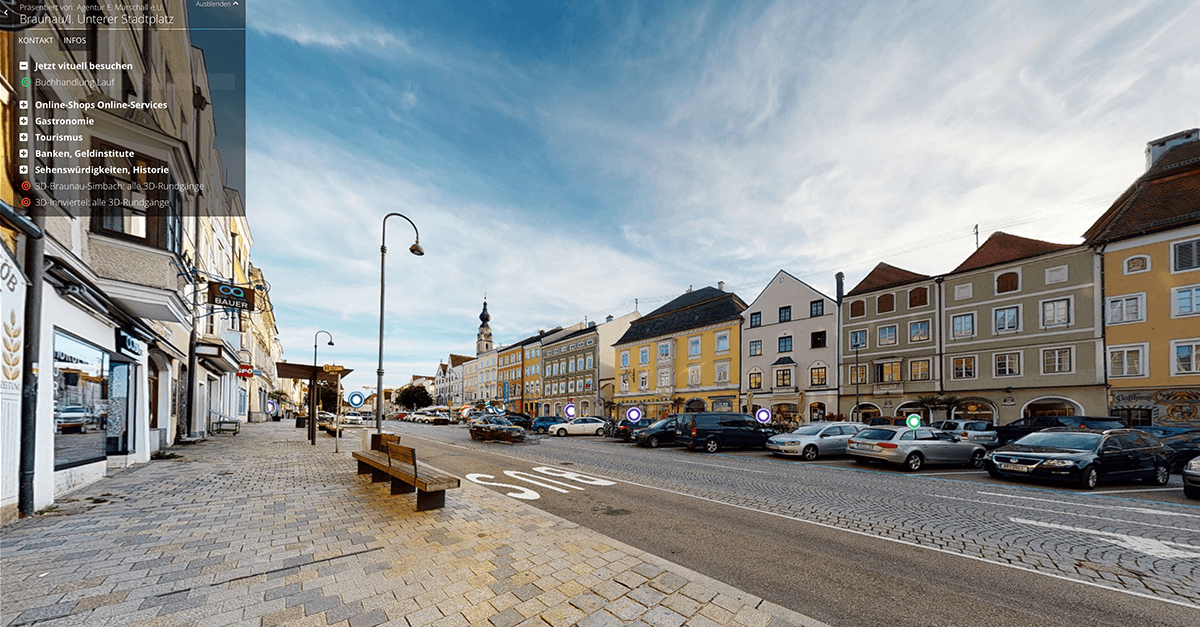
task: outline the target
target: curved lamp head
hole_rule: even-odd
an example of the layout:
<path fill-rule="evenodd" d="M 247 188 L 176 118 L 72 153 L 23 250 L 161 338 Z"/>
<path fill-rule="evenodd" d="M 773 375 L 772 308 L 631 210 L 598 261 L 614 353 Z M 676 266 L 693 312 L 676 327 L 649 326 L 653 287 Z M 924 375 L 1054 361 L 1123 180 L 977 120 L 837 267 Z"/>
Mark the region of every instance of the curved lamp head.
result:
<path fill-rule="evenodd" d="M 331 339 L 328 343 L 329 346 L 334 346 L 334 343 Z"/>
<path fill-rule="evenodd" d="M 420 246 L 419 242 L 415 242 L 409 249 L 412 254 L 416 256 L 424 256 L 424 249 Z"/>

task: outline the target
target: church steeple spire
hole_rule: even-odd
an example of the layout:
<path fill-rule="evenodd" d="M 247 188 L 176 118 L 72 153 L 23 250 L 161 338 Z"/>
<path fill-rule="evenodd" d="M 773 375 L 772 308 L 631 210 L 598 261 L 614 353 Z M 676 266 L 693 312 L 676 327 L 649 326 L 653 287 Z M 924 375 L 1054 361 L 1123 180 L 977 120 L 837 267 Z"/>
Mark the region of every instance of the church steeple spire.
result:
<path fill-rule="evenodd" d="M 481 321 L 477 336 L 477 356 L 489 351 L 493 348 L 492 333 L 488 323 L 491 317 L 487 309 L 486 296 L 485 298 L 482 311 L 479 317 Z"/>

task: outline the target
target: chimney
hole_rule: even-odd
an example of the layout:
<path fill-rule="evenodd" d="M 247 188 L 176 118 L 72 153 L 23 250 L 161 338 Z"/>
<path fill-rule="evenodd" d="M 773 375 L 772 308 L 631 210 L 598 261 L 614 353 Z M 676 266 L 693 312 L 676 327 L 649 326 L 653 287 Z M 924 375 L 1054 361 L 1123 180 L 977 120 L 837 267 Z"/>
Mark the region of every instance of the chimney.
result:
<path fill-rule="evenodd" d="M 1200 129 L 1193 129 L 1183 131 L 1148 142 L 1145 150 L 1146 160 L 1146 169 L 1148 170 L 1158 161 L 1161 156 L 1171 148 L 1177 145 L 1200 140 Z"/>
<path fill-rule="evenodd" d="M 608 322 L 612 322 L 614 318 L 611 314 L 606 316 L 606 323 Z"/>
<path fill-rule="evenodd" d="M 718 284 L 718 289 L 723 292 L 725 287 L 725 282 L 723 281 L 719 281 Z"/>
<path fill-rule="evenodd" d="M 687 288 L 686 293 L 690 293 L 693 291 L 692 286 L 693 285 L 689 285 L 688 290 Z"/>
<path fill-rule="evenodd" d="M 587 328 L 594 328 L 596 325 L 597 324 L 593 321 L 591 321 L 587 323 Z"/>
<path fill-rule="evenodd" d="M 844 275 L 841 271 L 835 274 L 836 286 L 836 301 L 839 306 L 842 303 L 844 294 Z"/>

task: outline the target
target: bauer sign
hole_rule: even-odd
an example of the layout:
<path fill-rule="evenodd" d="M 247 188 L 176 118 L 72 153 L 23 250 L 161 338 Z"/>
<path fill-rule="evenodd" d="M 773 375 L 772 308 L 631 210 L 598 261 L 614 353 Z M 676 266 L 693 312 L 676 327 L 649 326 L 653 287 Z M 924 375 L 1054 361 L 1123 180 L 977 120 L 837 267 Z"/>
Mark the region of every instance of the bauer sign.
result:
<path fill-rule="evenodd" d="M 254 311 L 254 293 L 251 289 L 230 284 L 220 283 L 209 283 L 208 296 L 209 303 L 218 307 L 233 308 Z"/>

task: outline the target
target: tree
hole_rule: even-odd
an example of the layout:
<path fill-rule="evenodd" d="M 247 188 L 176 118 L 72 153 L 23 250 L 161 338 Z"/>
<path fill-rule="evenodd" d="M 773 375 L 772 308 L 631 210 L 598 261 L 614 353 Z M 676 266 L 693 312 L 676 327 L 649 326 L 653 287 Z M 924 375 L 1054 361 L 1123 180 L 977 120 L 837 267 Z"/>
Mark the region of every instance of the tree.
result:
<path fill-rule="evenodd" d="M 321 380 L 318 380 L 316 384 L 317 395 L 316 396 L 318 404 L 317 411 L 328 411 L 332 412 L 336 411 L 338 399 L 337 394 L 336 384 Z M 306 411 L 310 404 L 310 397 L 306 393 L 305 400 L 305 405 Z"/>
<path fill-rule="evenodd" d="M 932 394 L 920 396 L 914 401 L 915 404 L 928 410 L 930 414 L 930 420 L 932 423 L 934 416 L 934 412 L 938 410 L 943 410 L 947 413 L 945 417 L 949 418 L 951 410 L 955 407 L 960 399 L 952 395 L 942 395 Z"/>
<path fill-rule="evenodd" d="M 433 400 L 429 393 L 423 386 L 413 385 L 402 389 L 399 394 L 399 404 L 405 408 L 414 409 L 418 409 L 433 404 Z"/>

